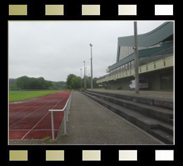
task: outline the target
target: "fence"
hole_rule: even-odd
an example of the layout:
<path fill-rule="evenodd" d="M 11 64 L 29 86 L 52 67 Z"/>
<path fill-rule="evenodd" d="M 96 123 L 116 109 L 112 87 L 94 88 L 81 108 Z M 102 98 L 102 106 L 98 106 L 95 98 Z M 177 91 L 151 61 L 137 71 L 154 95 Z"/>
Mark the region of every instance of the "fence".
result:
<path fill-rule="evenodd" d="M 48 110 L 51 112 L 51 119 L 52 133 L 52 140 L 56 139 L 55 138 L 54 133 L 54 119 L 53 112 L 56 112 L 61 111 L 62 112 L 63 110 L 64 114 L 64 134 L 66 134 L 67 133 L 66 128 L 66 123 L 68 120 L 68 115 L 70 110 L 70 106 L 72 97 L 72 91 L 63 109 L 52 109 Z"/>

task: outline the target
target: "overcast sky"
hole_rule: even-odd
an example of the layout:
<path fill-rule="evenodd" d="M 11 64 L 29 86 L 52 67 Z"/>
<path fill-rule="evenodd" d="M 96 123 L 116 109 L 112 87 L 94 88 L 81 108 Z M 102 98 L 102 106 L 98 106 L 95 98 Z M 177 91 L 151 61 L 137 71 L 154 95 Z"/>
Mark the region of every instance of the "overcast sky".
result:
<path fill-rule="evenodd" d="M 45 80 L 56 81 L 66 81 L 68 74 L 74 74 L 81 77 L 81 73 L 80 69 L 84 70 L 84 65 L 83 61 L 85 61 L 87 75 L 90 76 L 91 70 L 90 60 L 91 56 L 89 43 L 93 44 L 92 50 L 93 60 L 93 77 L 99 77 L 105 75 L 107 67 L 115 63 L 117 54 L 117 38 L 125 36 L 133 35 L 134 33 L 133 21 L 9 21 L 9 78 L 17 78 L 22 76 L 35 77 L 44 77 Z M 138 30 L 138 34 L 142 34 L 151 31 L 166 21 L 137 21 Z"/>

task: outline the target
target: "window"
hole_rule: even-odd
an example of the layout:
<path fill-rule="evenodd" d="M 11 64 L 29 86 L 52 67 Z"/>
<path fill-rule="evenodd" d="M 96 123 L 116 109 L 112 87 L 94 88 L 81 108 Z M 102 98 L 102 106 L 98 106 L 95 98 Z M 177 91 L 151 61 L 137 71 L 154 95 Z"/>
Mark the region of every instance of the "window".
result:
<path fill-rule="evenodd" d="M 139 83 L 148 83 L 148 81 L 144 79 L 140 80 L 139 79 Z"/>
<path fill-rule="evenodd" d="M 135 68 L 134 67 L 134 61 L 135 60 L 131 61 L 131 69 Z"/>

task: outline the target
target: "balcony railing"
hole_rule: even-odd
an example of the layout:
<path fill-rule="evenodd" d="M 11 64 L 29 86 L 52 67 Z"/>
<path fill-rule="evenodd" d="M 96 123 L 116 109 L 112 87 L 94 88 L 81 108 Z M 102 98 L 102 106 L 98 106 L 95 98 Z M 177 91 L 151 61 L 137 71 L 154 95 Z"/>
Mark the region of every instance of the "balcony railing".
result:
<path fill-rule="evenodd" d="M 150 56 L 146 57 L 142 59 L 139 59 L 139 66 L 143 66 L 142 65 L 150 63 L 158 60 L 167 58 L 168 57 L 173 55 L 173 47 L 170 48 L 165 50 L 164 50 Z"/>
<path fill-rule="evenodd" d="M 170 48 L 165 50 L 164 50 L 150 56 L 142 58 L 139 59 L 139 67 L 149 63 L 158 61 L 159 60 L 164 59 L 168 57 L 173 56 L 173 47 Z M 113 71 L 111 73 L 101 77 L 96 81 L 99 82 L 104 82 L 109 80 L 110 77 L 110 80 L 115 80 L 120 74 L 124 76 L 127 72 L 128 71 L 132 71 L 130 70 L 134 69 L 134 65 L 129 64 L 123 68 L 120 67 L 120 68 Z"/>

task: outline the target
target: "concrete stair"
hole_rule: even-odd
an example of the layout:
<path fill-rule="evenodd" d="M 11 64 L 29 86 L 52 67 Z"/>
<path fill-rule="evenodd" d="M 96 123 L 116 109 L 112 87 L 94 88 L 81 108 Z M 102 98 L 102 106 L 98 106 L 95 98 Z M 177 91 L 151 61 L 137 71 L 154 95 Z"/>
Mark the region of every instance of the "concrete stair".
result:
<path fill-rule="evenodd" d="M 109 96 L 117 98 L 126 100 L 133 101 L 149 105 L 153 105 L 159 107 L 166 108 L 172 110 L 173 110 L 173 101 L 169 99 L 164 100 L 160 98 L 156 99 L 158 98 L 144 97 L 140 96 L 128 95 L 113 93 L 105 92 L 94 91 L 88 90 L 84 92 L 86 92 L 95 93 L 107 96 Z"/>
<path fill-rule="evenodd" d="M 140 98 L 136 96 L 128 96 L 116 94 L 90 91 L 87 90 L 82 93 L 84 94 L 115 113 L 124 118 L 135 125 L 144 130 L 158 139 L 167 144 L 173 144 L 173 111 L 171 108 L 171 101 L 165 101 L 161 100 L 161 102 L 156 102 L 161 106 L 155 105 L 154 104 L 154 99 L 140 97 Z M 158 101 L 157 98 L 156 101 Z"/>

